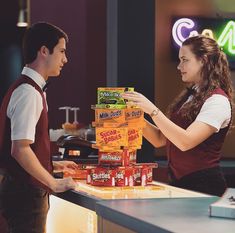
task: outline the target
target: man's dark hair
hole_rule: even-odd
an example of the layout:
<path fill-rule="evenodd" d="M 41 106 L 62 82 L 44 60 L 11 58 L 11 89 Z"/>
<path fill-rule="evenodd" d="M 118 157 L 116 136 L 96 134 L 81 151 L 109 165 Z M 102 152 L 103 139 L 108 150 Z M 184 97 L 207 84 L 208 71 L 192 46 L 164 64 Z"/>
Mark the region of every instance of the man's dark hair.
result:
<path fill-rule="evenodd" d="M 49 23 L 43 22 L 38 22 L 26 30 L 23 40 L 23 53 L 25 65 L 31 63 L 36 59 L 37 55 L 37 53 L 43 45 L 49 49 L 50 54 L 54 52 L 53 51 L 54 47 L 58 44 L 59 40 L 59 39 L 64 38 L 67 43 L 68 41 L 68 37 L 66 33 L 62 30 L 56 26 Z"/>

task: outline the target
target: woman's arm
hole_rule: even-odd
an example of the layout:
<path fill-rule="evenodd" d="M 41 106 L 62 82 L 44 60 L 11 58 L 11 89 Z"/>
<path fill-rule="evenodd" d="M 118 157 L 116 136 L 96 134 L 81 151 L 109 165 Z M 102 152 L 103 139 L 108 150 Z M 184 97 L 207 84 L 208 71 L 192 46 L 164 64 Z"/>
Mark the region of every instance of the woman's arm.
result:
<path fill-rule="evenodd" d="M 146 126 L 143 130 L 143 135 L 153 146 L 157 148 L 160 147 L 165 146 L 166 142 L 166 138 L 161 132 L 158 127 L 157 127 L 146 120 Z"/>
<path fill-rule="evenodd" d="M 191 149 L 198 145 L 205 140 L 214 133 L 215 133 L 217 129 L 205 123 L 199 121 L 195 121 L 186 129 L 181 128 L 170 120 L 150 101 L 146 97 L 139 93 L 135 92 L 125 92 L 122 97 L 129 100 L 135 105 L 143 109 L 144 112 L 150 115 L 155 110 L 157 114 L 152 117 L 153 120 L 159 129 L 161 133 L 177 147 L 181 150 L 184 151 Z M 152 144 L 156 145 L 155 142 L 157 142 L 159 138 L 159 134 L 154 134 L 158 131 L 155 130 L 155 133 L 149 133 L 154 131 L 152 130 L 150 131 L 150 126 L 147 126 L 146 131 L 149 127 L 149 131 L 146 135 L 147 140 L 149 140 Z"/>
<path fill-rule="evenodd" d="M 169 140 L 177 147 L 182 151 L 186 151 L 195 147 L 211 136 L 212 134 L 216 132 L 216 128 L 213 127 L 205 123 L 199 121 L 195 121 L 186 129 L 184 129 L 180 127 L 167 118 L 160 110 L 158 114 L 152 118 L 154 122 L 165 136 Z"/>

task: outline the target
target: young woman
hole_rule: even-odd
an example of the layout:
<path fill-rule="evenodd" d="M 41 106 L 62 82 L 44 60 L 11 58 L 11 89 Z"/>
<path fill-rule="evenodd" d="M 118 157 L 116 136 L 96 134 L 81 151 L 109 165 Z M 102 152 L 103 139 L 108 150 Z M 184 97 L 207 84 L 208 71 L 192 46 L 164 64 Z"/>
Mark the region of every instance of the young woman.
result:
<path fill-rule="evenodd" d="M 169 168 L 170 183 L 175 186 L 205 193 L 219 196 L 223 194 L 226 188 L 226 183 L 219 166 L 222 146 L 232 121 L 232 107 L 233 89 L 226 55 L 221 50 L 215 40 L 200 35 L 186 39 L 179 51 L 179 58 L 180 62 L 178 68 L 182 76 L 182 80 L 187 86 L 168 108 L 168 117 L 163 114 L 156 106 L 140 93 L 134 92 L 126 92 L 122 96 L 141 108 L 146 113 L 150 115 L 155 125 L 148 122 L 144 132 L 144 137 L 156 147 L 166 146 Z"/>

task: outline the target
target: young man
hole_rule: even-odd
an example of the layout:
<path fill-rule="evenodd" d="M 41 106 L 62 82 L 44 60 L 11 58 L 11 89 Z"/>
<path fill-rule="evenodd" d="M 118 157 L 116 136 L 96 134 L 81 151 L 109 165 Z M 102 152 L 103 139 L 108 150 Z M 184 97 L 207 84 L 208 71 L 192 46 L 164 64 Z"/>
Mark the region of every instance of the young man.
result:
<path fill-rule="evenodd" d="M 65 52 L 68 39 L 67 35 L 59 28 L 49 23 L 41 22 L 35 24 L 26 31 L 23 42 L 23 52 L 26 66 L 23 69 L 21 77 L 11 86 L 4 98 L 0 111 L 0 201 L 2 202 L 3 214 L 7 221 L 8 225 L 9 231 L 14 233 L 19 232 L 25 233 L 34 232 L 43 233 L 45 229 L 46 218 L 49 206 L 48 203 L 49 192 L 63 192 L 67 190 L 75 188 L 75 183 L 72 178 L 62 179 L 56 179 L 51 175 L 52 171 L 52 164 L 50 156 L 50 143 L 48 133 L 48 127 L 47 104 L 43 89 L 47 81 L 50 76 L 59 76 L 60 72 L 67 60 Z"/>

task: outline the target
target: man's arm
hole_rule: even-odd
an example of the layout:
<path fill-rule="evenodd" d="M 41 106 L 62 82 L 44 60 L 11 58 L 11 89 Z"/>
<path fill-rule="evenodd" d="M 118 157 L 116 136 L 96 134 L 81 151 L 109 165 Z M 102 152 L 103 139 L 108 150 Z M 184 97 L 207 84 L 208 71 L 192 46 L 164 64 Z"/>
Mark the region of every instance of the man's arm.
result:
<path fill-rule="evenodd" d="M 29 140 L 13 140 L 12 143 L 12 149 L 11 153 L 12 155 L 23 169 L 32 176 L 39 181 L 48 187 L 54 192 L 63 192 L 70 189 L 74 189 L 76 187 L 76 183 L 71 179 L 73 178 L 58 179 L 58 180 L 53 177 L 41 164 L 29 145 L 33 142 Z"/>

